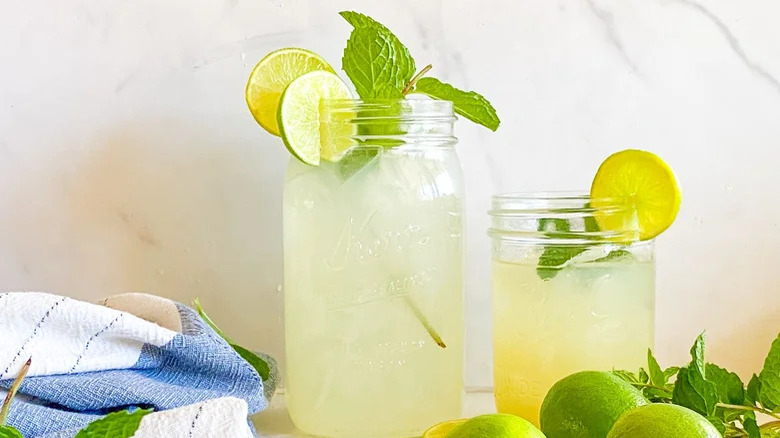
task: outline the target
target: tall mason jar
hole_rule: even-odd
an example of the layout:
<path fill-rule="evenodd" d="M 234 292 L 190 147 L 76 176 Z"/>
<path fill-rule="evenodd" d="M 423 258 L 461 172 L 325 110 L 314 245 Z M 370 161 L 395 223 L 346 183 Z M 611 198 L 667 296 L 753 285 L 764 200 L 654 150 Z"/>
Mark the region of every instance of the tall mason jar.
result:
<path fill-rule="evenodd" d="M 623 199 L 591 199 L 586 195 L 564 193 L 501 194 L 493 198 L 491 214 L 493 319 L 494 329 L 494 380 L 496 405 L 499 411 L 519 415 L 538 424 L 540 408 L 544 397 L 553 384 L 567 375 L 584 370 L 638 369 L 646 363 L 647 349 L 652 347 L 654 338 L 655 266 L 653 241 L 637 241 L 638 233 L 635 217 Z M 619 229 L 601 230 L 598 223 L 624 223 Z"/>
<path fill-rule="evenodd" d="M 463 182 L 453 134 L 454 115 L 451 102 L 428 100 L 375 101 L 334 101 L 323 103 L 321 132 L 328 130 L 331 142 L 350 142 L 354 147 L 340 161 L 312 167 L 290 159 L 284 189 L 284 278 L 286 346 L 286 400 L 291 417 L 300 430 L 316 436 L 347 438 L 393 438 L 419 436 L 426 428 L 438 422 L 461 416 L 463 344 Z"/>

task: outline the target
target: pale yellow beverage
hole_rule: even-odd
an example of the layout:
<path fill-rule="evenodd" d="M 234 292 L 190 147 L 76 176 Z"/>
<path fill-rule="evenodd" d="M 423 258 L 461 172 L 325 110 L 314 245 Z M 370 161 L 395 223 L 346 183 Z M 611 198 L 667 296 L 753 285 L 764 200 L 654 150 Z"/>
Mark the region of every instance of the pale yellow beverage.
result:
<path fill-rule="evenodd" d="M 538 424 L 539 410 L 544 397 L 551 386 L 565 376 L 583 370 L 637 369 L 645 363 L 647 348 L 653 345 L 654 295 L 654 262 L 623 261 L 582 263 L 564 268 L 555 277 L 545 281 L 538 276 L 536 264 L 493 261 L 495 399 L 499 411 L 518 415 Z"/>
<path fill-rule="evenodd" d="M 344 438 L 390 438 L 417 437 L 433 424 L 460 417 L 463 386 L 463 304 L 462 183 L 457 156 L 450 144 L 431 144 L 379 149 L 379 154 L 354 173 L 348 158 L 314 167 L 290 160 L 284 194 L 286 373 L 287 407 L 296 426 L 311 435 Z"/>
<path fill-rule="evenodd" d="M 623 244 L 615 242 L 631 235 L 627 229 L 614 232 L 599 231 L 593 215 L 612 213 L 611 206 L 600 211 L 590 207 L 587 197 L 539 196 L 494 199 L 492 279 L 494 339 L 494 380 L 496 405 L 499 412 L 516 414 L 538 425 L 541 404 L 549 388 L 561 378 L 583 370 L 637 369 L 645 365 L 647 349 L 653 346 L 655 295 L 655 261 L 652 241 Z"/>

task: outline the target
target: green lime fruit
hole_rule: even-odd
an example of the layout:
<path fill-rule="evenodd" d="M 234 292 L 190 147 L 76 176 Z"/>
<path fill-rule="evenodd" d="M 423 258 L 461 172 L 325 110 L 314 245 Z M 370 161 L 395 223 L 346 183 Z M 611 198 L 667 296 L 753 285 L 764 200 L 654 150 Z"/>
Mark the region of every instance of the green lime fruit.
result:
<path fill-rule="evenodd" d="M 693 411 L 680 406 L 668 404 L 651 404 L 634 409 L 622 416 L 615 424 L 606 437 L 611 438 L 723 438 L 717 429 L 705 418 Z"/>
<path fill-rule="evenodd" d="M 605 438 L 612 427 L 621 415 L 630 410 L 649 403 L 639 390 L 610 372 L 585 371 L 571 375 L 559 381 L 550 389 L 542 404 L 540 418 L 541 429 L 548 438 Z"/>
<path fill-rule="evenodd" d="M 319 70 L 304 74 L 294 80 L 287 86 L 280 99 L 277 117 L 280 134 L 287 149 L 302 162 L 311 165 L 319 165 L 321 157 L 327 159 L 334 159 L 340 152 L 324 146 L 332 144 L 329 137 L 334 136 L 339 137 L 330 129 L 323 129 L 321 121 L 321 104 L 323 100 L 332 99 L 351 99 L 351 93 L 348 87 L 336 74 L 323 70 Z M 328 152 L 324 157 L 322 152 Z"/>
<path fill-rule="evenodd" d="M 332 67 L 320 56 L 307 50 L 298 48 L 284 48 L 270 53 L 263 58 L 254 68 L 248 80 L 245 92 L 246 101 L 251 113 L 259 124 L 270 133 L 279 136 L 280 132 L 277 119 L 277 114 L 281 96 L 285 88 L 295 79 L 304 74 L 312 71 L 321 70 L 335 73 Z"/>
<path fill-rule="evenodd" d="M 509 414 L 489 414 L 472 418 L 450 431 L 445 438 L 546 438 L 544 434 L 540 431 L 531 423 L 517 416 Z"/>

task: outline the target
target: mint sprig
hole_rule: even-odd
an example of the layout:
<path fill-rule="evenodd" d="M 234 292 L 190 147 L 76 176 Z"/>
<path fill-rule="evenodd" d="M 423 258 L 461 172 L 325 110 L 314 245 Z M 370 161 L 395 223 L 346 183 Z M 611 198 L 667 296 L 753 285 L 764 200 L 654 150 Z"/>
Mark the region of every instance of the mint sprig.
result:
<path fill-rule="evenodd" d="M 705 362 L 705 341 L 703 333 L 696 340 L 691 350 L 691 362 L 682 368 L 669 368 L 659 373 L 660 367 L 650 351 L 648 355 L 648 372 L 641 368 L 638 374 L 617 369 L 613 373 L 640 389 L 652 403 L 672 403 L 692 409 L 706 418 L 727 438 L 745 437 L 750 438 L 780 438 L 780 407 L 774 402 L 780 378 L 780 336 L 773 342 L 761 373 L 752 377 L 746 387 L 738 375 L 714 364 Z M 757 414 L 763 414 L 778 420 L 758 426 Z"/>
<path fill-rule="evenodd" d="M 152 412 L 151 409 L 138 409 L 132 412 L 126 411 L 115 412 L 91 423 L 77 434 L 74 438 L 129 438 L 133 437 L 139 427 L 143 417 Z"/>
<path fill-rule="evenodd" d="M 488 100 L 478 93 L 471 91 L 463 91 L 433 78 L 421 78 L 432 68 L 429 64 L 416 75 L 415 62 L 408 49 L 388 28 L 366 15 L 351 11 L 344 11 L 339 14 L 354 27 L 343 54 L 342 67 L 351 80 L 359 96 L 363 99 L 398 99 L 413 91 L 426 94 L 435 99 L 452 101 L 455 112 L 494 131 L 498 128 L 500 121 L 495 110 Z"/>

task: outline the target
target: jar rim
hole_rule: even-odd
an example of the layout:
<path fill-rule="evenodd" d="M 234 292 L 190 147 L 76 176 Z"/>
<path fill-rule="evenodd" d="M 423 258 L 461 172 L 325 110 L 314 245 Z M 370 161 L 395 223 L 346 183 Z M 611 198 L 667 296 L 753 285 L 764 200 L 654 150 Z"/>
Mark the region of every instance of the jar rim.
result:
<path fill-rule="evenodd" d="M 548 192 L 515 192 L 493 195 L 491 208 L 488 212 L 492 219 L 492 225 L 488 232 L 491 236 L 514 240 L 543 241 L 563 245 L 621 241 L 626 242 L 637 241 L 639 233 L 635 207 L 624 198 L 592 198 L 587 193 L 574 191 L 552 191 Z M 607 222 L 614 228 L 617 223 L 617 229 L 601 229 L 599 224 Z M 549 230 L 550 225 L 555 229 Z"/>

